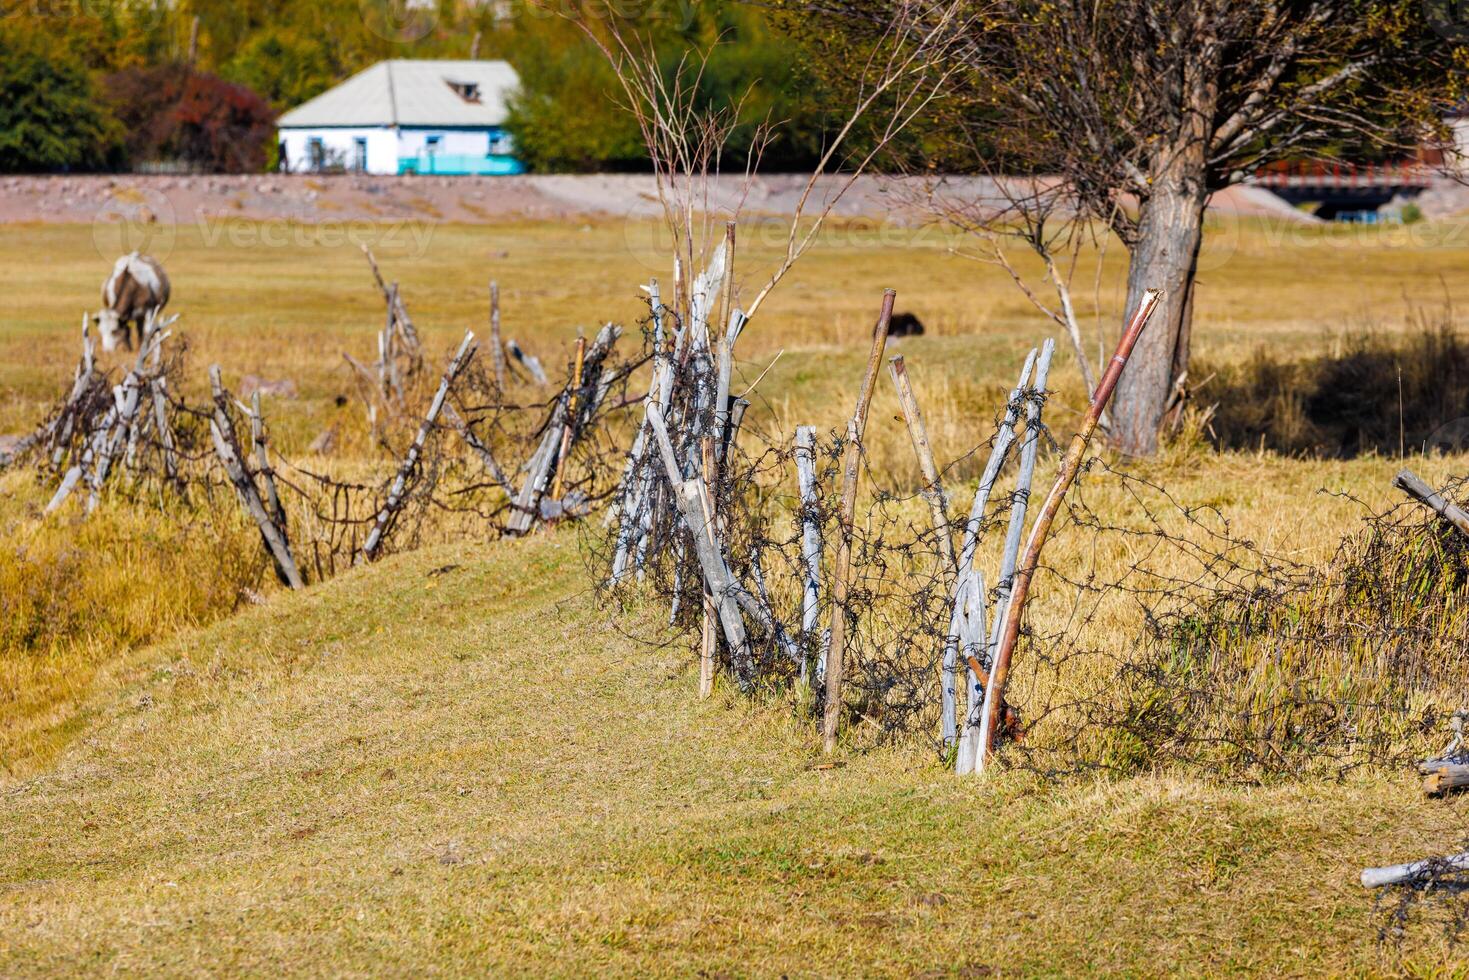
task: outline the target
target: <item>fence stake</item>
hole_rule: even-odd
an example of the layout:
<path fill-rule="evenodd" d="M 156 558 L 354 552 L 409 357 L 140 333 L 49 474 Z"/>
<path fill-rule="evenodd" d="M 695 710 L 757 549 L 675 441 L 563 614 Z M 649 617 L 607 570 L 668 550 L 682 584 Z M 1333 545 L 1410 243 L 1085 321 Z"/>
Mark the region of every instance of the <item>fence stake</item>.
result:
<path fill-rule="evenodd" d="M 492 351 L 492 361 L 497 390 L 504 392 L 506 385 L 506 362 L 504 346 L 501 337 L 501 323 L 500 300 L 498 282 L 492 279 L 489 284 L 490 298 L 490 336 Z"/>
<path fill-rule="evenodd" d="M 809 682 L 812 669 L 818 682 L 824 677 L 825 653 L 820 634 L 820 576 L 823 544 L 818 521 L 819 498 L 815 465 L 815 427 L 798 425 L 795 436 L 795 457 L 801 506 L 800 515 L 804 572 L 802 616 L 802 636 L 808 652 L 802 659 L 800 676 L 803 682 Z"/>
<path fill-rule="evenodd" d="M 978 484 L 964 528 L 956 578 L 951 603 L 951 617 L 942 657 L 941 726 L 942 741 L 946 748 L 955 744 L 958 736 L 957 721 L 957 663 L 966 576 L 973 568 L 975 555 L 988 501 L 1013 441 L 1015 424 L 1019 417 L 1022 396 L 1033 368 L 1038 351 L 1032 349 L 1026 357 L 1015 387 L 1011 392 L 985 468 Z"/>
<path fill-rule="evenodd" d="M 1410 470 L 1405 469 L 1398 472 L 1391 484 L 1431 509 L 1447 522 L 1464 534 L 1469 536 L 1469 514 L 1455 504 L 1447 500 L 1434 490 L 1429 485 Z"/>
<path fill-rule="evenodd" d="M 361 553 L 363 561 L 369 562 L 373 560 L 397 511 L 401 508 L 408 479 L 416 468 L 426 440 L 446 401 L 450 387 L 473 353 L 473 332 L 467 330 L 461 344 L 446 370 L 425 417 L 398 471 L 386 500 L 378 513 Z"/>
<path fill-rule="evenodd" d="M 268 552 L 272 555 L 280 578 L 292 589 L 302 589 L 304 584 L 289 547 L 284 528 L 276 525 L 264 506 L 256 486 L 245 467 L 236 448 L 237 444 L 228 411 L 218 365 L 212 365 L 209 371 L 215 406 L 210 422 L 211 435 L 215 450 L 248 513 L 256 523 Z"/>
<path fill-rule="evenodd" d="M 839 728 L 843 677 L 844 636 L 847 616 L 848 575 L 851 555 L 852 524 L 855 514 L 856 498 L 861 459 L 861 443 L 878 372 L 885 347 L 896 291 L 888 288 L 884 294 L 878 319 L 874 329 L 869 361 L 853 416 L 848 425 L 846 445 L 844 449 L 844 477 L 839 523 L 838 549 L 834 571 L 832 624 L 826 648 L 824 736 L 823 747 L 826 754 L 834 753 Z"/>
<path fill-rule="evenodd" d="M 1012 591 L 1016 566 L 1037 457 L 1041 424 L 1042 398 L 1046 389 L 1049 368 L 1054 351 L 1054 340 L 1048 338 L 1043 344 L 1026 404 L 1026 429 L 1020 452 L 1020 468 L 1012 501 L 995 602 L 996 613 L 988 643 L 981 637 L 981 648 L 992 657 L 1004 625 L 1005 606 Z M 967 721 L 961 737 L 955 772 L 962 776 L 975 770 L 983 692 L 979 679 L 985 675 L 976 650 L 967 650 L 965 658 L 969 665 L 966 705 Z"/>
<path fill-rule="evenodd" d="M 1009 667 L 1020 630 L 1025 601 L 1048 534 L 1063 497 L 1080 470 L 1083 454 L 1135 345 L 1162 295 L 1161 290 L 1149 289 L 1144 294 L 1098 386 L 1090 407 L 1063 460 L 1055 482 L 1040 510 L 1027 541 L 1023 559 L 1018 568 L 1010 601 L 1003 613 L 1005 620 L 1001 643 L 995 653 L 985 690 L 976 768 L 981 769 L 989 760 L 994 750 Z"/>

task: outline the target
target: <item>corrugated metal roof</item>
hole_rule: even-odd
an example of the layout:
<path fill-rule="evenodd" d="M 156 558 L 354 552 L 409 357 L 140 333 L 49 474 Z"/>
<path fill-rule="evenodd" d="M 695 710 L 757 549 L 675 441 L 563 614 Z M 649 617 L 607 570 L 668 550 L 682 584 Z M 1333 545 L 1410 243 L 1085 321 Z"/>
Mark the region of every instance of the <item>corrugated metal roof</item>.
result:
<path fill-rule="evenodd" d="M 383 61 L 355 75 L 330 90 L 283 114 L 276 123 L 281 128 L 396 125 L 409 126 L 490 126 L 503 124 L 506 116 L 505 98 L 520 84 L 517 73 L 507 62 L 468 60 L 393 60 Z M 477 86 L 479 102 L 468 101 L 455 87 Z"/>

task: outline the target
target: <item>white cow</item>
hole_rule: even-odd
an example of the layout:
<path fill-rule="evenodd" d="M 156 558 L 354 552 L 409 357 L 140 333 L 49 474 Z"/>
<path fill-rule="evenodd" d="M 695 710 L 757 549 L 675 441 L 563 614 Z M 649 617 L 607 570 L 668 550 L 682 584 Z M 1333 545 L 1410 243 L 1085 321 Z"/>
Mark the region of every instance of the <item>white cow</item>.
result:
<path fill-rule="evenodd" d="M 98 326 L 105 352 L 115 350 L 120 339 L 129 351 L 133 347 L 131 329 L 135 324 L 141 341 L 146 319 L 150 313 L 156 315 L 168 302 L 171 290 L 169 279 L 158 262 L 152 257 L 133 252 L 118 259 L 110 276 L 101 289 L 104 306 L 93 318 Z"/>

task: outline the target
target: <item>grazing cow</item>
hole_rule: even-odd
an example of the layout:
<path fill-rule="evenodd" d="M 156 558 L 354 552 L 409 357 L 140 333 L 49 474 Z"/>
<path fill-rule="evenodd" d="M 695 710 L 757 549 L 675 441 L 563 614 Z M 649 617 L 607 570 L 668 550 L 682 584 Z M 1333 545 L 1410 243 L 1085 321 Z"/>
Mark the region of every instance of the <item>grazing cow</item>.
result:
<path fill-rule="evenodd" d="M 151 257 L 134 252 L 118 259 L 110 276 L 102 287 L 103 309 L 92 318 L 97 323 L 105 352 L 114 350 L 120 340 L 129 351 L 133 347 L 131 329 L 135 323 L 141 341 L 147 316 L 151 313 L 155 315 L 167 304 L 170 296 L 170 283 L 160 264 Z"/>
<path fill-rule="evenodd" d="M 916 336 L 923 335 L 925 331 L 924 325 L 915 314 L 907 312 L 892 313 L 889 324 L 889 337 L 895 337 Z"/>

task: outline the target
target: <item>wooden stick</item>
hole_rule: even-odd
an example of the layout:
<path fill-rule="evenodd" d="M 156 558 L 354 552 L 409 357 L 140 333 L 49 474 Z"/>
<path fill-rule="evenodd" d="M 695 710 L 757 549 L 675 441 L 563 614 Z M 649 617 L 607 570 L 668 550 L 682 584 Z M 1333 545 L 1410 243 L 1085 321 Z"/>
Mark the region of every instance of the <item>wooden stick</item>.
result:
<path fill-rule="evenodd" d="M 833 608 L 830 634 L 826 644 L 825 675 L 824 752 L 829 755 L 835 751 L 840 720 L 846 618 L 852 531 L 861 459 L 861 442 L 885 346 L 896 292 L 889 288 L 884 294 L 880 311 L 874 330 L 868 365 L 853 416 L 848 425 L 846 445 L 844 451 L 844 481 L 839 517 L 839 539 L 833 578 Z"/>
<path fill-rule="evenodd" d="M 475 435 L 469 425 L 457 412 L 450 403 L 446 403 L 443 410 L 450 422 L 459 432 L 466 443 L 481 461 L 493 481 L 505 490 L 508 495 L 513 497 L 515 493 L 513 486 L 487 446 Z"/>
<path fill-rule="evenodd" d="M 1013 588 L 1015 571 L 1037 457 L 1041 426 L 1042 398 L 1046 390 L 1049 368 L 1054 351 L 1054 340 L 1048 338 L 1043 344 L 1026 404 L 1026 431 L 1021 446 L 1020 470 L 1017 478 L 1002 556 L 995 606 L 997 614 L 991 626 L 991 635 L 983 649 L 991 658 L 1004 628 L 1004 610 Z M 979 682 L 986 674 L 977 656 L 978 650 L 971 649 L 964 654 L 968 664 L 967 721 L 960 739 L 960 749 L 956 759 L 956 774 L 964 775 L 975 771 L 984 691 Z M 981 593 L 979 602 L 985 601 Z"/>
<path fill-rule="evenodd" d="M 921 493 L 929 505 L 932 520 L 946 568 L 952 573 L 957 566 L 947 512 L 948 501 L 943 489 L 924 421 L 906 369 L 904 356 L 900 354 L 890 359 L 889 369 L 925 484 Z"/>
<path fill-rule="evenodd" d="M 1414 862 L 1390 866 L 1364 869 L 1360 877 L 1361 883 L 1364 887 L 1373 888 L 1409 882 L 1425 878 L 1437 872 L 1469 870 L 1469 852 L 1440 858 L 1429 858 Z"/>
<path fill-rule="evenodd" d="M 1403 469 L 1393 478 L 1392 485 L 1431 509 L 1447 522 L 1464 534 L 1469 536 L 1469 514 L 1455 504 L 1445 499 L 1409 469 Z"/>
<path fill-rule="evenodd" d="M 712 695 L 717 649 L 717 635 L 715 625 L 717 617 L 714 601 L 706 583 L 703 600 L 703 616 L 701 644 L 699 699 L 703 700 Z M 714 494 L 718 478 L 718 469 L 715 454 L 713 437 L 705 436 L 701 443 L 703 470 L 701 497 L 703 504 L 703 518 L 712 535 L 718 525 Z"/>
<path fill-rule="evenodd" d="M 578 393 L 581 387 L 586 345 L 586 338 L 579 334 L 576 343 L 574 365 L 567 416 L 567 424 L 564 428 L 556 462 L 556 473 L 551 492 L 552 499 L 559 499 L 563 480 L 564 464 L 576 422 Z"/>
<path fill-rule="evenodd" d="M 1469 786 L 1469 764 L 1457 763 L 1441 763 L 1427 772 L 1423 787 L 1425 793 L 1429 795 L 1441 795 L 1451 790 Z"/>
<path fill-rule="evenodd" d="M 526 466 L 527 478 L 513 504 L 513 511 L 507 523 L 506 532 L 512 536 L 527 533 L 541 516 L 540 503 L 552 477 L 552 470 L 556 463 L 558 450 L 563 440 L 564 428 L 574 423 L 568 411 L 574 388 L 568 387 L 555 401 L 538 449 Z M 586 352 L 583 367 L 600 366 L 620 334 L 620 329 L 610 323 L 604 326 Z M 606 377 L 593 395 L 593 411 L 606 393 Z"/>
<path fill-rule="evenodd" d="M 490 338 L 492 350 L 492 362 L 497 388 L 503 392 L 506 387 L 506 360 L 504 347 L 501 337 L 501 322 L 500 299 L 498 282 L 492 279 L 489 284 L 490 298 Z"/>
<path fill-rule="evenodd" d="M 1162 294 L 1161 290 L 1149 289 L 1144 294 L 1097 388 L 1095 396 L 1079 430 L 1073 439 L 1052 488 L 1039 512 L 1026 545 L 1023 559 L 1016 574 L 1014 590 L 1003 613 L 1005 620 L 1003 638 L 994 656 L 985 693 L 976 768 L 982 769 L 993 754 L 1009 668 L 1021 627 L 1024 607 L 1046 538 L 1065 494 L 1079 472 L 1087 446 L 1140 334 L 1154 311 Z"/>
<path fill-rule="evenodd" d="M 951 616 L 941 660 L 941 738 L 946 747 L 954 745 L 958 738 L 957 713 L 957 685 L 960 637 L 966 599 L 967 575 L 972 570 L 989 498 L 1014 440 L 1014 426 L 1018 420 L 1023 394 L 1031 376 L 1038 351 L 1033 348 L 1027 355 L 1015 387 L 1010 393 L 1005 411 L 992 444 L 990 455 L 975 492 L 964 528 L 956 578 L 951 597 Z M 972 681 L 968 689 L 973 690 L 975 685 Z"/>
<path fill-rule="evenodd" d="M 807 653 L 802 660 L 800 677 L 807 683 L 813 671 L 818 681 L 824 678 L 825 652 L 820 635 L 820 576 L 822 556 L 822 538 L 817 518 L 819 502 L 815 464 L 815 428 L 811 426 L 798 426 L 795 437 L 795 458 L 801 507 L 802 547 L 803 569 L 802 634 Z"/>
<path fill-rule="evenodd" d="M 166 477 L 170 482 L 179 485 L 178 476 L 177 454 L 172 431 L 167 414 L 166 379 L 160 376 L 153 379 L 150 384 L 155 426 L 160 442 Z"/>
<path fill-rule="evenodd" d="M 512 338 L 505 341 L 505 347 L 512 357 L 527 370 L 538 384 L 543 385 L 549 383 L 548 378 L 538 359 L 522 350 L 516 341 Z"/>
<path fill-rule="evenodd" d="M 209 371 L 215 406 L 210 422 L 211 436 L 216 453 L 247 511 L 258 527 L 267 550 L 272 555 L 280 579 L 293 590 L 304 588 L 304 583 L 290 550 L 284 528 L 276 525 L 267 511 L 256 486 L 244 466 L 239 454 L 218 365 L 212 365 Z"/>
<path fill-rule="evenodd" d="M 252 395 L 250 417 L 252 438 L 258 469 L 266 491 L 264 501 L 269 506 L 269 512 L 278 525 L 284 530 L 287 525 L 286 515 L 278 493 L 273 470 L 269 462 L 268 451 L 266 442 L 260 392 L 258 388 Z"/>
<path fill-rule="evenodd" d="M 362 560 L 368 562 L 374 559 L 397 512 L 401 508 L 408 479 L 416 469 L 427 437 L 444 405 L 453 382 L 474 353 L 474 334 L 467 330 L 460 346 L 448 365 L 426 415 L 398 471 L 386 500 L 378 513 L 361 553 Z"/>
<path fill-rule="evenodd" d="M 683 479 L 661 410 L 653 405 L 649 417 L 668 479 L 673 488 L 673 499 L 693 541 L 705 583 L 716 604 L 720 624 L 738 671 L 749 662 L 748 641 L 738 603 L 734 596 L 739 588 L 722 557 L 713 523 L 705 517 L 699 481 Z M 742 687 L 748 687 L 749 677 L 739 677 Z"/>

